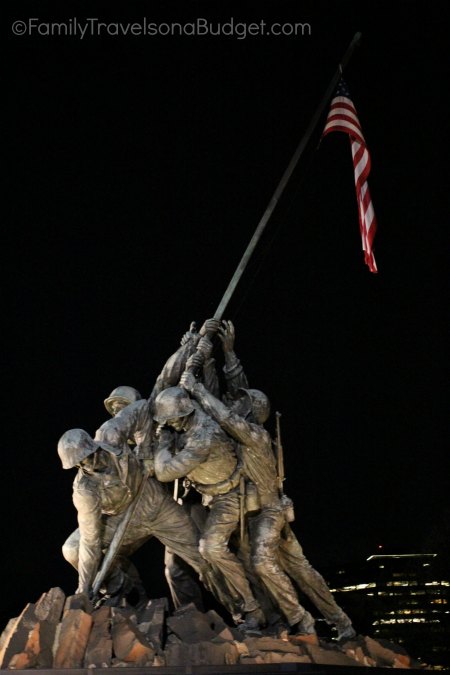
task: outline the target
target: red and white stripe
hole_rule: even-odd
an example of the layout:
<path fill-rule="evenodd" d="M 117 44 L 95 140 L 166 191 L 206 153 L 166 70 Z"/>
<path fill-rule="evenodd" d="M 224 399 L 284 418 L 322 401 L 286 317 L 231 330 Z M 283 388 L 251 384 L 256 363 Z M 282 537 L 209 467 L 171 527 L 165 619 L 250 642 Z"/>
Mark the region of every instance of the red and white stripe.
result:
<path fill-rule="evenodd" d="M 350 141 L 353 160 L 355 182 L 362 246 L 365 257 L 365 261 L 371 272 L 377 273 L 377 268 L 372 248 L 374 238 L 377 227 L 377 223 L 367 181 L 371 166 L 370 154 L 367 148 L 355 107 L 350 98 L 343 96 L 336 96 L 332 101 L 324 129 L 323 136 L 335 131 L 339 131 L 348 134 Z"/>

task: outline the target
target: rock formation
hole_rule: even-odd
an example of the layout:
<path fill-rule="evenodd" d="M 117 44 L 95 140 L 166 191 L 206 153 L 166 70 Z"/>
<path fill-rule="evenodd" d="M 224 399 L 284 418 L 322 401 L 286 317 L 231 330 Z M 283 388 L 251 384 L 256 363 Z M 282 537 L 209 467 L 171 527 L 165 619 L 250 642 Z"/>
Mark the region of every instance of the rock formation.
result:
<path fill-rule="evenodd" d="M 236 627 L 230 627 L 213 609 L 202 614 L 191 603 L 170 614 L 168 600 L 164 598 L 150 600 L 140 609 L 130 606 L 119 607 L 101 606 L 95 609 L 85 595 L 66 596 L 60 588 L 56 587 L 43 594 L 36 603 L 29 603 L 18 617 L 9 621 L 0 638 L 0 668 L 7 670 L 38 669 L 182 666 L 224 666 L 236 664 L 277 664 L 296 663 L 338 666 L 351 666 L 424 669 L 424 665 L 412 658 L 398 645 L 384 641 L 377 641 L 367 636 L 360 636 L 342 643 L 317 639 L 310 641 L 285 634 L 280 636 L 266 635 L 244 636 Z"/>

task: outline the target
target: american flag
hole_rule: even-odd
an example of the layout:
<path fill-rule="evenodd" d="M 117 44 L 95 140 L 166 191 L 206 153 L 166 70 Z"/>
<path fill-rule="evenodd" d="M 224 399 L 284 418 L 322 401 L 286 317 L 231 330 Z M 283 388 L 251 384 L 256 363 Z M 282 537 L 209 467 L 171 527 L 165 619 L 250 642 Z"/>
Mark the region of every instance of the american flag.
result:
<path fill-rule="evenodd" d="M 349 135 L 353 160 L 354 172 L 362 246 L 366 262 L 371 272 L 377 273 L 377 268 L 372 249 L 377 223 L 367 181 L 371 166 L 370 154 L 366 145 L 359 120 L 346 83 L 341 79 L 337 87 L 335 95 L 331 102 L 331 106 L 324 129 L 323 136 L 335 131 L 340 131 Z"/>

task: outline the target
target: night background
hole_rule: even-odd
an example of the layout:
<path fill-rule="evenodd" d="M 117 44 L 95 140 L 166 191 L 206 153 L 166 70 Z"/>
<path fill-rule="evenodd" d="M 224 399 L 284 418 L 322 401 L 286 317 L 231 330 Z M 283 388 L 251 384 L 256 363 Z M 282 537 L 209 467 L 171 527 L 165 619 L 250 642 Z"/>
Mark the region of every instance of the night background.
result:
<path fill-rule="evenodd" d="M 3 105 L 7 113 L 4 134 L 7 211 L 3 227 L 4 416 L 1 490 L 3 509 L 1 626 L 54 585 L 70 594 L 76 589 L 76 573 L 62 557 L 61 546 L 77 523 L 71 497 L 74 471 L 63 471 L 56 450 L 58 439 L 68 429 L 81 426 L 92 434 L 108 416 L 102 402 L 118 384 L 132 385 L 147 397 L 164 363 L 194 319 L 198 326 L 213 314 L 246 247 L 355 32 L 363 34 L 345 74 L 373 160 L 369 183 L 378 224 L 374 248 L 379 274 L 370 274 L 361 249 L 350 146 L 345 134 L 331 134 L 319 144 L 324 115 L 279 204 L 224 316 L 236 324 L 236 347 L 252 386 L 266 391 L 281 418 L 287 477 L 284 487 L 296 504 L 295 530 L 310 561 L 320 571 L 344 563 L 362 561 L 373 553 L 436 552 L 448 557 L 449 524 L 448 437 L 448 145 L 447 3 L 441 2 L 247 2 L 11 3 L 3 26 L 8 55 Z M 48 23 L 95 17 L 107 22 L 189 22 L 201 16 L 212 22 L 310 23 L 312 35 L 227 37 L 72 36 L 12 35 L 11 23 L 33 17 Z M 137 557 L 150 597 L 168 595 L 163 574 L 163 546 L 152 539 Z M 274 413 L 265 426 L 274 433 Z"/>

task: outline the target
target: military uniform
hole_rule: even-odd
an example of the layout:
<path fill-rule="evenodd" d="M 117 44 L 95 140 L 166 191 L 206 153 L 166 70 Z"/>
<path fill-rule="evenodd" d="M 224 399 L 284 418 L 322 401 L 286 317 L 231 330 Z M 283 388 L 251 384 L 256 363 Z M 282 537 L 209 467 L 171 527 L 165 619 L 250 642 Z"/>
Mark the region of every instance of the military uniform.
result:
<path fill-rule="evenodd" d="M 79 528 L 70 536 L 63 546 L 63 556 L 78 570 L 79 578 L 77 592 L 91 592 L 102 554 L 108 547 L 125 512 L 136 496 L 142 481 L 146 480 L 133 516 L 126 531 L 114 563 L 115 569 L 123 563 L 123 568 L 127 568 L 127 558 L 153 535 L 189 564 L 201 575 L 207 571 L 205 562 L 198 551 L 198 531 L 184 509 L 172 499 L 164 487 L 153 477 L 144 478 L 138 460 L 125 444 L 120 447 L 108 446 L 105 442 L 92 441 L 95 448 L 92 464 L 86 468 L 81 464 L 73 484 L 73 501 L 78 513 Z"/>
<path fill-rule="evenodd" d="M 244 613 L 251 612 L 259 607 L 252 593 L 242 565 L 230 550 L 228 544 L 231 534 L 239 524 L 239 496 L 238 489 L 240 474 L 234 443 L 213 419 L 204 413 L 195 402 L 191 402 L 192 410 L 186 429 L 179 434 L 166 428 L 161 431 L 158 447 L 155 452 L 155 473 L 157 478 L 164 482 L 186 476 L 192 483 L 193 487 L 201 493 L 209 511 L 201 536 L 199 548 L 202 556 L 223 575 L 231 598 L 235 600 L 240 599 L 240 608 Z M 158 398 L 155 403 L 155 410 L 158 411 Z M 171 454 L 177 444 L 176 454 Z M 170 389 L 161 394 L 170 394 Z"/>

